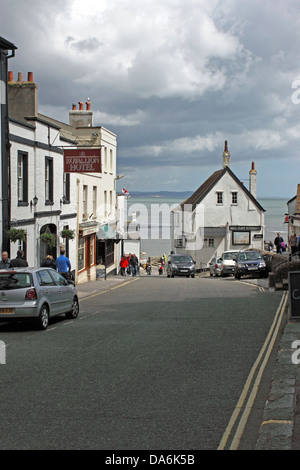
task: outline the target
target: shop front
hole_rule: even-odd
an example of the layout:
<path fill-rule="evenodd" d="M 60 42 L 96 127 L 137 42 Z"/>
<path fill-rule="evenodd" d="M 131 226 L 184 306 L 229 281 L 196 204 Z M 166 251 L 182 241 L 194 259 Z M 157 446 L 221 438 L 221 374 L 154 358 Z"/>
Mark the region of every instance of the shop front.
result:
<path fill-rule="evenodd" d="M 84 282 L 96 280 L 96 236 L 98 225 L 96 222 L 87 222 L 79 225 L 78 241 L 77 258 L 77 283 L 82 283 Z"/>

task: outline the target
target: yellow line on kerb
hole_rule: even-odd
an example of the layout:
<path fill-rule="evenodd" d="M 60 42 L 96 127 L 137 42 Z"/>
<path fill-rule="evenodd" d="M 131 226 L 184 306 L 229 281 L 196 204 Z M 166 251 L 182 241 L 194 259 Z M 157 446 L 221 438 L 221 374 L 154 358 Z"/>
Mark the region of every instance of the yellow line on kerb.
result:
<path fill-rule="evenodd" d="M 257 369 L 262 358 L 264 355 L 264 358 L 254 383 L 248 400 L 238 426 L 230 447 L 230 450 L 236 450 L 238 447 L 246 425 L 248 418 L 253 406 L 264 370 L 268 361 L 278 333 L 288 297 L 288 292 L 284 292 L 268 335 L 262 348 L 250 372 L 241 395 L 220 443 L 217 450 L 224 450 L 233 428 L 243 407 L 252 382 Z"/>
<path fill-rule="evenodd" d="M 80 302 L 93 298 L 93 297 L 101 295 L 113 290 L 117 289 L 131 283 L 135 282 L 139 280 L 139 278 L 138 278 L 127 281 L 118 285 L 114 287 L 109 287 L 106 289 L 102 291 L 89 295 L 86 296 L 82 298 L 78 298 Z"/>
<path fill-rule="evenodd" d="M 261 427 L 267 424 L 291 424 L 294 422 L 290 420 L 268 420 L 266 421 L 265 421 L 261 423 Z"/>

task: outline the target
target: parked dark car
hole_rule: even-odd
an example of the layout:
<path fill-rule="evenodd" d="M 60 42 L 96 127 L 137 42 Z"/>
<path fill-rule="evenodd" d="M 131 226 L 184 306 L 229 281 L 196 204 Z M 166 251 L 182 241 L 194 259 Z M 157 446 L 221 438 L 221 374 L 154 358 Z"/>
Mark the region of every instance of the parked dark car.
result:
<path fill-rule="evenodd" d="M 66 314 L 67 318 L 77 318 L 79 311 L 79 304 L 76 290 L 73 281 L 67 281 L 64 277 L 54 270 L 50 268 L 9 268 L 6 270 L 0 270 L 0 321 L 23 320 L 32 320 L 39 329 L 45 330 L 48 326 L 50 317 L 62 314 Z"/>
<path fill-rule="evenodd" d="M 168 260 L 167 273 L 168 278 L 176 276 L 183 276 L 195 278 L 195 263 L 191 256 L 187 255 L 179 254 L 171 254 Z"/>
<path fill-rule="evenodd" d="M 241 276 L 250 275 L 254 275 L 252 274 L 258 275 L 262 277 L 267 277 L 268 273 L 265 260 L 259 251 L 243 251 L 238 254 L 236 258 L 235 273 L 235 278 L 240 280 Z"/>

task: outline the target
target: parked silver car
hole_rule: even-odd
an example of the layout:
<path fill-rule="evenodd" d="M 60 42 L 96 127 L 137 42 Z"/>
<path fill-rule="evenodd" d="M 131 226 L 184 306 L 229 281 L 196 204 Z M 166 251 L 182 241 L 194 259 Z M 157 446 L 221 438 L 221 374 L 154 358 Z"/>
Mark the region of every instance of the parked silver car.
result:
<path fill-rule="evenodd" d="M 50 268 L 10 268 L 6 270 L 0 270 L 0 321 L 22 320 L 29 319 L 34 321 L 38 329 L 45 330 L 48 326 L 50 317 L 65 313 L 68 318 L 77 318 L 79 311 L 79 303 L 76 289 L 72 281 L 68 281 L 56 271 Z"/>
<path fill-rule="evenodd" d="M 222 258 L 220 257 L 214 257 L 209 264 L 209 268 L 210 276 L 221 276 L 221 270 Z"/>

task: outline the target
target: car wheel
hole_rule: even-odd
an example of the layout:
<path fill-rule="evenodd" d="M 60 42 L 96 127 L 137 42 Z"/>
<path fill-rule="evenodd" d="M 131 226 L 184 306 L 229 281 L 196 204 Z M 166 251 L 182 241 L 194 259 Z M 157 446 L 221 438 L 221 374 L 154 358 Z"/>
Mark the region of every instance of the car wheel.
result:
<path fill-rule="evenodd" d="M 65 314 L 68 319 L 74 319 L 78 317 L 79 311 L 79 303 L 77 298 L 74 298 L 72 303 L 72 307 L 71 311 L 70 311 Z"/>
<path fill-rule="evenodd" d="M 238 273 L 235 273 L 235 277 L 238 281 L 241 277 L 242 276 Z"/>
<path fill-rule="evenodd" d="M 41 308 L 38 318 L 36 320 L 36 325 L 39 330 L 46 330 L 49 324 L 49 310 L 47 306 L 47 305 L 44 304 Z"/>
<path fill-rule="evenodd" d="M 191 275 L 192 278 L 195 278 L 195 275 Z"/>

